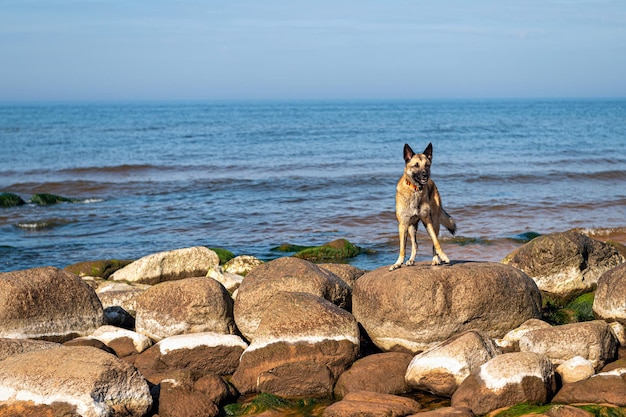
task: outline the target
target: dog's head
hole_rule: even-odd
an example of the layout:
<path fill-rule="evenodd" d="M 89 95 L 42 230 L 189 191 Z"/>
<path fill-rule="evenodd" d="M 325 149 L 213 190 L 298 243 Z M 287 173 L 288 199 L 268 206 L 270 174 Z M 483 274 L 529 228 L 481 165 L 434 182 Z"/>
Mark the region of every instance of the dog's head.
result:
<path fill-rule="evenodd" d="M 432 161 L 432 145 L 430 142 L 421 155 L 415 153 L 408 144 L 405 144 L 404 149 L 405 170 L 404 171 L 407 177 L 415 184 L 424 185 L 428 182 L 430 175 L 430 168 Z"/>

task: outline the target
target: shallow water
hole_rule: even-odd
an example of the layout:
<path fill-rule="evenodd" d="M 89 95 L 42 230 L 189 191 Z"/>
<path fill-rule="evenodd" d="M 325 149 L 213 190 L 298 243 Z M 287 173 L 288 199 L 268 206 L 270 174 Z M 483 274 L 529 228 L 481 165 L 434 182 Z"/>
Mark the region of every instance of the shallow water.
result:
<path fill-rule="evenodd" d="M 397 226 L 394 213 L 395 185 L 403 170 L 402 148 L 406 142 L 419 152 L 431 141 L 435 147 L 432 176 L 440 190 L 446 210 L 458 221 L 457 237 L 442 231 L 443 248 L 451 259 L 497 261 L 524 242 L 530 232 L 541 234 L 580 227 L 601 240 L 626 241 L 626 100 L 521 100 L 509 101 L 258 102 L 208 103 L 151 103 L 0 105 L 0 192 L 13 192 L 27 200 L 35 193 L 53 193 L 81 201 L 47 206 L 29 205 L 0 209 L 0 271 L 47 265 L 62 267 L 80 261 L 107 258 L 132 259 L 160 251 L 199 245 L 227 248 L 237 254 L 251 254 L 266 260 L 281 255 L 269 250 L 282 243 L 317 245 L 342 237 L 371 251 L 349 261 L 366 270 L 393 263 L 397 255 Z M 418 260 L 431 259 L 431 245 L 421 232 Z"/>

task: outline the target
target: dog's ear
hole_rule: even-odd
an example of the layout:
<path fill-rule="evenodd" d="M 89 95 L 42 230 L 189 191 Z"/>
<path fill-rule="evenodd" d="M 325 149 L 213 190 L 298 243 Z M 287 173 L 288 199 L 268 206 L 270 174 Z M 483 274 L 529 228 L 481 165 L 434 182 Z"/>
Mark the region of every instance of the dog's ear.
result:
<path fill-rule="evenodd" d="M 404 147 L 404 157 L 405 163 L 409 161 L 415 154 L 414 152 L 408 144 L 405 144 Z"/>
<path fill-rule="evenodd" d="M 429 143 L 427 147 L 426 148 L 423 153 L 428 159 L 432 161 L 432 154 L 433 150 L 432 143 Z"/>

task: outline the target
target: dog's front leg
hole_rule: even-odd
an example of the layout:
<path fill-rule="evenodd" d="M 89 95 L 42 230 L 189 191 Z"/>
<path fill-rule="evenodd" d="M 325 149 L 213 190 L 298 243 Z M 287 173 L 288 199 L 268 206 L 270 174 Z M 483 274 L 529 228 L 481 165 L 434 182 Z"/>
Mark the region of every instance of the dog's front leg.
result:
<path fill-rule="evenodd" d="M 442 262 L 447 264 L 451 263 L 449 259 L 443 251 L 439 243 L 437 234 L 434 229 L 431 221 L 428 219 L 425 221 L 423 221 L 427 231 L 433 243 L 433 250 L 434 254 L 432 264 L 435 265 L 440 265 Z"/>
<path fill-rule="evenodd" d="M 408 232 L 411 243 L 411 253 L 410 257 L 407 261 L 406 264 L 407 266 L 411 266 L 415 264 L 415 258 L 417 253 L 418 243 L 417 245 L 416 233 L 416 229 L 417 229 L 416 225 L 412 224 L 408 226 Z"/>
<path fill-rule="evenodd" d="M 399 256 L 396 262 L 391 267 L 390 265 L 389 271 L 392 271 L 401 267 L 405 257 L 406 239 L 407 229 L 406 225 L 400 222 L 398 227 L 399 231 L 400 251 Z"/>

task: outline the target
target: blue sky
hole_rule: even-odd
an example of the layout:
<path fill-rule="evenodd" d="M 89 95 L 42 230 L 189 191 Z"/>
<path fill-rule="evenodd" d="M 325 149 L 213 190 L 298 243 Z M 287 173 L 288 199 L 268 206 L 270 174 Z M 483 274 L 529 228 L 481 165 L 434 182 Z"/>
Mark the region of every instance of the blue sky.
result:
<path fill-rule="evenodd" d="M 37 0 L 0 0 L 0 101 L 67 100 L 165 100 L 282 99 L 396 99 L 568 97 L 626 97 L 626 1 L 622 0 L 475 0 L 471 1 L 347 0 L 292 1 L 283 0 L 225 1 Z"/>

